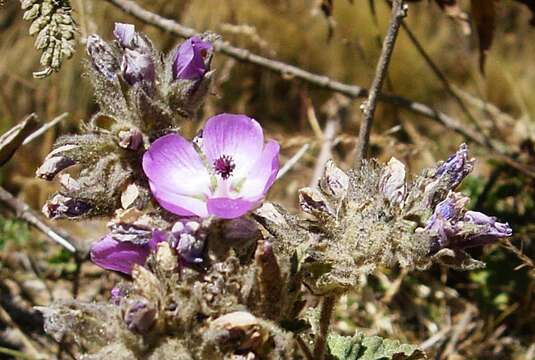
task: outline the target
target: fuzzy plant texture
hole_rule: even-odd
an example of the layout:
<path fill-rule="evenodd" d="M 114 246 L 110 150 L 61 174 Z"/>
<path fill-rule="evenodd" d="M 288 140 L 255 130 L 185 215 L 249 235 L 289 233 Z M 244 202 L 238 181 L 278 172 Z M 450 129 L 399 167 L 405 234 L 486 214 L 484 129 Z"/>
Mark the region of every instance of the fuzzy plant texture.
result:
<path fill-rule="evenodd" d="M 44 78 L 59 70 L 65 59 L 71 58 L 74 53 L 75 43 L 76 25 L 70 11 L 72 11 L 69 0 L 21 0 L 21 7 L 24 12 L 23 16 L 24 20 L 30 21 L 29 34 L 36 37 L 35 42 L 35 48 L 42 52 L 40 63 L 44 68 L 40 71 L 33 73 L 34 77 L 39 78 Z"/>
<path fill-rule="evenodd" d="M 305 359 L 310 350 L 305 348 L 322 337 L 317 310 L 306 298 L 338 295 L 358 287 L 363 277 L 386 267 L 425 270 L 434 262 L 465 271 L 485 265 L 467 255 L 466 248 L 487 244 L 512 234 L 510 226 L 484 214 L 466 209 L 468 198 L 454 190 L 475 165 L 463 143 L 452 157 L 408 179 L 404 164 L 393 158 L 385 165 L 372 160 L 347 173 L 329 161 L 317 186 L 299 190 L 300 214 L 291 214 L 281 206 L 263 201 L 277 176 L 279 146 L 275 140 L 265 140 L 261 124 L 245 115 L 219 114 L 207 120 L 203 130 L 190 141 L 179 134 L 180 123 L 192 117 L 208 93 L 213 72 L 210 68 L 213 35 L 189 38 L 165 57 L 158 53 L 145 35 L 136 32 L 133 25 L 117 23 L 110 43 L 93 34 L 87 41 L 87 69 L 101 110 L 85 125 L 83 134 L 61 137 L 36 174 L 47 181 L 58 176 L 61 189 L 48 200 L 43 210 L 47 217 L 76 219 L 94 216 L 110 216 L 109 233 L 90 247 L 91 260 L 102 268 L 124 274 L 126 280 L 114 286 L 108 303 L 59 302 L 40 308 L 45 317 L 45 331 L 58 340 L 71 335 L 84 351 L 82 359 Z M 356 334 L 353 338 L 329 334 L 325 342 L 328 356 L 335 359 L 418 359 L 426 356 L 415 347 L 390 340 Z"/>

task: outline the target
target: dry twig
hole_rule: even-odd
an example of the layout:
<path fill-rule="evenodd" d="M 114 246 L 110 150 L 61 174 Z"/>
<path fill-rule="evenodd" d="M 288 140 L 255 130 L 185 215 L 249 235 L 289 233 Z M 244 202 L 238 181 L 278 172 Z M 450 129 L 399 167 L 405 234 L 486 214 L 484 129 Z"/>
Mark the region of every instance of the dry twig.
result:
<path fill-rule="evenodd" d="M 70 252 L 76 253 L 76 248 L 72 245 L 73 241 L 66 235 L 61 235 L 55 230 L 41 220 L 37 214 L 27 204 L 16 198 L 10 193 L 2 187 L 0 187 L 0 202 L 9 208 L 15 213 L 17 217 L 27 222 L 45 234 L 50 239 L 62 246 Z"/>
<path fill-rule="evenodd" d="M 381 54 L 376 68 L 376 72 L 372 83 L 370 92 L 368 97 L 361 107 L 364 116 L 360 127 L 354 164 L 354 168 L 359 168 L 366 155 L 373 119 L 378 98 L 381 91 L 383 82 L 386 77 L 388 68 L 397 36 L 402 20 L 406 15 L 407 8 L 402 0 L 395 0 L 393 3 L 390 21 L 388 31 L 383 42 Z"/>

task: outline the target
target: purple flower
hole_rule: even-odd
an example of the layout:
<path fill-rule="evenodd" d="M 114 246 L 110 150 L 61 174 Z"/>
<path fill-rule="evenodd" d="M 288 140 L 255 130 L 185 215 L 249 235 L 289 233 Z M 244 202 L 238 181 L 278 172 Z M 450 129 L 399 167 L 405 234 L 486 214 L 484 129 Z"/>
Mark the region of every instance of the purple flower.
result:
<path fill-rule="evenodd" d="M 474 161 L 473 159 L 468 159 L 468 150 L 467 145 L 463 143 L 459 147 L 458 151 L 454 154 L 450 156 L 447 160 L 438 166 L 435 173 L 435 177 L 442 178 L 448 178 L 448 184 L 450 189 L 454 189 L 472 170 Z"/>
<path fill-rule="evenodd" d="M 467 238 L 467 240 L 463 243 L 465 247 L 470 247 L 482 245 L 495 241 L 498 238 L 508 237 L 512 235 L 512 230 L 508 224 L 497 222 L 497 218 L 488 216 L 480 212 L 472 211 L 466 211 L 463 221 L 468 224 L 472 224 L 477 226 L 477 230 Z"/>
<path fill-rule="evenodd" d="M 496 218 L 488 216 L 482 213 L 473 211 L 468 211 L 464 208 L 470 199 L 458 193 L 450 192 L 445 200 L 441 202 L 435 207 L 434 212 L 427 222 L 425 229 L 430 235 L 432 239 L 431 252 L 434 253 L 443 248 L 460 248 L 462 249 L 491 243 L 499 238 L 507 237 L 512 235 L 512 231 L 508 224 L 497 222 Z"/>
<path fill-rule="evenodd" d="M 209 51 L 212 51 L 212 44 L 195 36 L 188 39 L 181 44 L 176 51 L 172 66 L 173 78 L 176 80 L 198 80 L 205 74 L 206 68 L 205 59 Z"/>
<path fill-rule="evenodd" d="M 153 143 L 143 157 L 143 169 L 148 178 L 152 193 L 162 207 L 176 215 L 207 217 L 211 215 L 228 219 L 242 216 L 260 203 L 276 178 L 279 166 L 278 162 L 279 144 L 271 139 L 265 144 L 261 126 L 255 120 L 243 115 L 221 114 L 208 119 L 197 148 L 179 135 L 172 134 L 161 137 Z"/>
<path fill-rule="evenodd" d="M 114 240 L 111 235 L 107 235 L 97 242 L 92 245 L 90 251 L 90 257 L 92 262 L 105 269 L 121 272 L 130 275 L 135 264 L 144 265 L 147 258 L 151 252 L 156 250 L 157 243 L 166 240 L 160 231 L 154 231 L 151 240 L 144 244 L 135 244 L 131 242 Z"/>

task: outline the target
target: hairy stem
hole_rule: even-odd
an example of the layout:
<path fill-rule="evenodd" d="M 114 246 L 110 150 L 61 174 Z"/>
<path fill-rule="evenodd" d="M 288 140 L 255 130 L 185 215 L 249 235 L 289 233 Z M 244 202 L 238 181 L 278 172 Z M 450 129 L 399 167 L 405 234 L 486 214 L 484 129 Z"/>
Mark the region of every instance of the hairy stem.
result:
<path fill-rule="evenodd" d="M 362 161 L 366 156 L 373 119 L 377 103 L 387 71 L 393 51 L 398 32 L 403 19 L 406 15 L 406 7 L 403 0 L 394 0 L 393 3 L 390 21 L 388 31 L 383 42 L 381 54 L 376 68 L 376 72 L 370 89 L 368 99 L 362 104 L 363 119 L 360 127 L 354 163 L 354 167 L 357 168 L 361 166 Z"/>
<path fill-rule="evenodd" d="M 337 296 L 328 296 L 323 299 L 320 316 L 320 326 L 319 333 L 317 337 L 314 349 L 314 359 L 318 360 L 322 360 L 325 358 L 326 342 L 332 318 L 334 313 L 335 305 L 337 300 Z"/>

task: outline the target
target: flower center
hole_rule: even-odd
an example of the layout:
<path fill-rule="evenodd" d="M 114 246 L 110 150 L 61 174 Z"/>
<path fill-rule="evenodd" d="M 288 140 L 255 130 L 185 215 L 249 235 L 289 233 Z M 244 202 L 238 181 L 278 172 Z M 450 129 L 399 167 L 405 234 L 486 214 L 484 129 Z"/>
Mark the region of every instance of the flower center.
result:
<path fill-rule="evenodd" d="M 218 174 L 225 180 L 231 176 L 233 171 L 235 168 L 235 164 L 233 160 L 230 156 L 226 155 L 223 155 L 213 162 L 214 171 Z"/>

